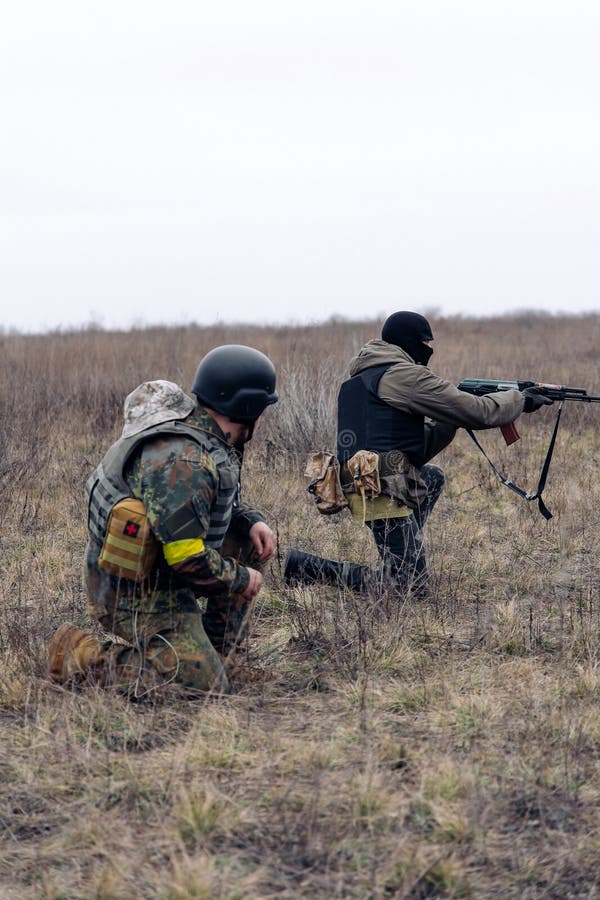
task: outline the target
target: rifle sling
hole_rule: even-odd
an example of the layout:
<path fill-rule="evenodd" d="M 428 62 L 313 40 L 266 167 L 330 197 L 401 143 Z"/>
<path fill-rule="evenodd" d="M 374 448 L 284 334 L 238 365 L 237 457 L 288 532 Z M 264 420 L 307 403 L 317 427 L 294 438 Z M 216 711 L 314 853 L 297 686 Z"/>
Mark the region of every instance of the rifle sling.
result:
<path fill-rule="evenodd" d="M 562 411 L 563 404 L 561 400 L 559 406 L 553 432 L 541 471 L 536 492 L 532 494 L 519 487 L 500 473 L 489 457 L 471 429 L 466 429 L 469 435 L 485 458 L 496 475 L 502 484 L 529 502 L 537 499 L 540 513 L 547 520 L 552 519 L 552 514 L 545 505 L 542 499 L 542 494 L 545 486 L 554 448 Z"/>

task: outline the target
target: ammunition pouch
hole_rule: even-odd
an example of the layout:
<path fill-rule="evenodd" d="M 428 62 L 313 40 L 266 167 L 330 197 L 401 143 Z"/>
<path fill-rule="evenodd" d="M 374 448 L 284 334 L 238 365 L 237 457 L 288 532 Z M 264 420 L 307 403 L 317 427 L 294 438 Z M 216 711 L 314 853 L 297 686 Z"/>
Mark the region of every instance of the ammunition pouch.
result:
<path fill-rule="evenodd" d="M 336 514 L 349 507 L 354 520 L 363 522 L 381 518 L 389 518 L 408 515 L 426 499 L 427 487 L 421 476 L 419 469 L 410 462 L 407 454 L 401 451 L 390 451 L 382 453 L 360 449 L 341 468 L 336 457 L 328 451 L 317 451 L 309 454 L 304 475 L 310 480 L 307 490 L 312 495 L 319 512 L 325 515 Z"/>
<path fill-rule="evenodd" d="M 345 463 L 344 474 L 348 473 L 351 483 L 344 486 L 344 490 L 359 494 L 364 500 L 377 498 L 381 492 L 381 485 L 379 471 L 379 455 L 373 451 L 359 450 Z"/>
<path fill-rule="evenodd" d="M 363 523 L 377 519 L 393 518 L 410 515 L 412 510 L 417 506 L 420 498 L 426 496 L 426 486 L 420 476 L 418 469 L 410 463 L 406 454 L 401 451 L 391 451 L 380 453 L 369 451 L 358 451 L 342 468 L 342 484 L 354 519 Z M 416 505 L 414 497 L 418 498 Z"/>
<path fill-rule="evenodd" d="M 312 495 L 318 511 L 325 516 L 338 513 L 349 506 L 343 492 L 340 480 L 340 467 L 336 456 L 328 451 L 317 451 L 309 454 L 304 474 L 309 480 L 307 491 Z"/>

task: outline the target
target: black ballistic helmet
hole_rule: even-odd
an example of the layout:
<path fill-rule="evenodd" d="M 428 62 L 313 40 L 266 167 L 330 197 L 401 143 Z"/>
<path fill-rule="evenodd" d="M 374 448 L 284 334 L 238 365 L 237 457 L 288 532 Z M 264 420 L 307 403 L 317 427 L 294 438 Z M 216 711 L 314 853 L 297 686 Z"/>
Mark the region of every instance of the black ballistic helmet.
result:
<path fill-rule="evenodd" d="M 191 389 L 201 403 L 237 422 L 250 425 L 263 413 L 266 407 L 277 402 L 278 398 L 275 388 L 276 374 L 273 364 L 265 354 L 253 348 L 242 345 L 223 345 L 212 350 L 202 359 L 197 369 L 193 384 Z"/>

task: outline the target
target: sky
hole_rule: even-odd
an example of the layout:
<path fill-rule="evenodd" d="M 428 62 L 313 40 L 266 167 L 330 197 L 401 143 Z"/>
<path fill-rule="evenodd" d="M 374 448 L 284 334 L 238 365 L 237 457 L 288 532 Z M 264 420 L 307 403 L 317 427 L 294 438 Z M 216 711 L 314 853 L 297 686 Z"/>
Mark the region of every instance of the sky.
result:
<path fill-rule="evenodd" d="M 527 310 L 576 313 L 600 310 L 600 4 L 595 0 L 506 0 L 494 3 L 477 0 L 318 0 L 169 0 L 107 0 L 93 4 L 80 0 L 24 0 L 6 5 L 0 17 L 0 329 L 31 332 L 98 325 L 109 328 L 196 322 L 319 322 L 334 316 L 369 320 L 401 308 L 450 315 L 484 316 Z"/>

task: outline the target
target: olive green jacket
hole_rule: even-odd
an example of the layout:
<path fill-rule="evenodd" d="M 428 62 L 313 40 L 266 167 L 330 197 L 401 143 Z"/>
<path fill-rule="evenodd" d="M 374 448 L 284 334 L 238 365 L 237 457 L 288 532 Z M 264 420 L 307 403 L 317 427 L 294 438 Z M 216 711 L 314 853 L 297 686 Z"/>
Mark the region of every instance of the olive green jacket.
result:
<path fill-rule="evenodd" d="M 496 427 L 513 422 L 523 411 L 524 395 L 515 389 L 477 397 L 459 390 L 456 386 L 434 374 L 428 367 L 417 364 L 405 350 L 381 340 L 372 340 L 365 345 L 351 363 L 350 374 L 355 375 L 370 367 L 386 365 L 390 366 L 380 379 L 378 386 L 378 396 L 389 405 L 406 414 L 424 417 L 424 449 L 422 457 L 417 464 L 401 451 L 392 451 L 381 455 L 379 460 L 382 494 L 392 497 L 401 505 L 413 510 L 417 509 L 427 492 L 427 486 L 420 473 L 420 467 L 434 457 L 450 443 L 460 427 L 476 430 Z"/>
<path fill-rule="evenodd" d="M 523 411 L 524 401 L 523 394 L 516 390 L 503 391 L 478 397 L 459 390 L 454 384 L 437 376 L 427 367 L 416 363 L 405 350 L 382 340 L 370 340 L 352 361 L 350 367 L 350 375 L 354 375 L 370 367 L 389 364 L 390 368 L 383 374 L 378 387 L 378 396 L 387 403 L 405 413 L 424 416 L 431 420 L 425 422 L 425 447 L 424 462 L 432 458 L 451 442 L 459 427 L 477 430 L 496 427 L 513 422 Z"/>

